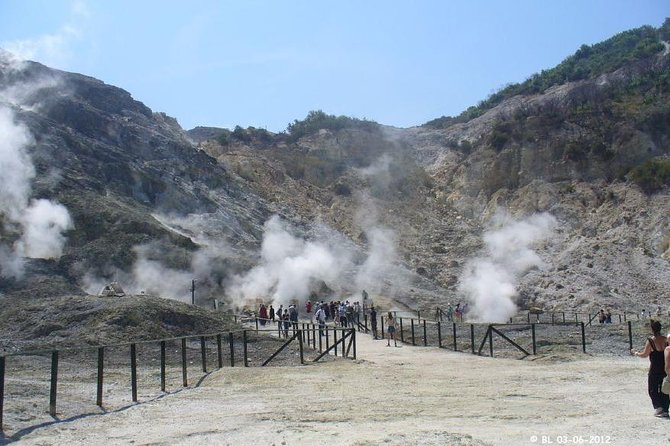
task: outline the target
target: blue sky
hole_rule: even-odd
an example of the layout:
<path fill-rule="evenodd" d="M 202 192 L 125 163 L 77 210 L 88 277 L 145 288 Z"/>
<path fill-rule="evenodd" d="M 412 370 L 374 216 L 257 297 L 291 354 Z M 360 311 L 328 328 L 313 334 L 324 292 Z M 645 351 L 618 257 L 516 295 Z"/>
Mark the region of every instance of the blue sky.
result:
<path fill-rule="evenodd" d="M 647 24 L 658 28 L 670 13 L 670 0 L 509 0 L 505 1 L 353 0 L 218 1 L 210 0 L 0 0 L 0 47 L 56 68 L 87 74 L 124 89 L 151 108 L 175 117 L 185 129 L 200 125 L 232 128 L 236 125 L 283 131 L 289 123 L 305 117 L 310 110 L 369 119 L 388 125 L 410 127 L 444 115 L 455 115 L 509 83 L 523 81 L 533 73 L 555 66 L 583 44 L 594 44 L 622 31 Z"/>

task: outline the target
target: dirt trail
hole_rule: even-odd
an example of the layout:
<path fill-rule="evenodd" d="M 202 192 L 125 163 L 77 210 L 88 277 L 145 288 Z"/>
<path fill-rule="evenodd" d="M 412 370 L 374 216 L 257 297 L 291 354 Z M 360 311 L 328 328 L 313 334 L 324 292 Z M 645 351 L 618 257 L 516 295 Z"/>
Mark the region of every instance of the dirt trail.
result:
<path fill-rule="evenodd" d="M 386 347 L 386 341 L 373 341 L 368 335 L 358 335 L 358 361 L 343 360 L 298 367 L 245 368 L 225 368 L 209 375 L 200 387 L 132 406 L 127 409 L 39 428 L 21 438 L 20 444 L 56 445 L 124 444 L 147 445 L 450 445 L 522 445 L 545 444 L 578 444 L 657 445 L 670 441 L 670 420 L 654 418 L 646 389 L 646 362 L 637 358 L 585 357 L 570 362 L 540 357 L 535 360 L 495 359 L 425 347 Z"/>

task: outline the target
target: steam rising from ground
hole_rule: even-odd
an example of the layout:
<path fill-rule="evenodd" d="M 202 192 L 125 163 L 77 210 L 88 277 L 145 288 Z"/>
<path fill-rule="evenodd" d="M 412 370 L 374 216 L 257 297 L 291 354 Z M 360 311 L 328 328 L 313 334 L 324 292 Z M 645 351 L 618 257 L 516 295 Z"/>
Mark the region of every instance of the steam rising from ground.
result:
<path fill-rule="evenodd" d="M 351 261 L 347 252 L 329 244 L 329 240 L 309 241 L 293 236 L 288 226 L 280 220 L 278 216 L 274 216 L 265 223 L 265 230 L 262 243 L 259 264 L 244 275 L 235 277 L 228 292 L 235 302 L 241 303 L 252 299 L 269 297 L 274 303 L 287 304 L 293 299 L 305 300 L 310 295 L 310 291 L 322 281 L 332 287 Z"/>
<path fill-rule="evenodd" d="M 133 250 L 137 258 L 129 272 L 116 268 L 106 271 L 103 276 L 90 271 L 85 274 L 82 280 L 82 288 L 89 294 L 98 294 L 102 288 L 112 282 L 118 282 L 125 292 L 132 294 L 140 294 L 144 293 L 186 302 L 191 302 L 191 288 L 192 280 L 196 279 L 196 299 L 200 301 L 203 296 L 210 297 L 212 289 L 216 289 L 220 286 L 216 282 L 220 260 L 226 256 L 227 248 L 217 244 L 203 246 L 192 255 L 189 269 L 182 269 L 167 267 L 160 259 L 165 250 L 158 244 L 148 244 L 135 246 Z M 222 290 L 218 289 L 220 296 Z"/>
<path fill-rule="evenodd" d="M 533 245 L 548 238 L 557 224 L 555 218 L 547 213 L 537 214 L 520 221 L 513 221 L 508 215 L 498 213 L 493 221 L 495 227 L 484 234 L 485 251 L 483 255 L 468 262 L 460 279 L 459 289 L 473 304 L 470 319 L 494 322 L 505 322 L 518 311 L 514 299 L 517 295 L 516 287 L 521 276 L 532 268 L 541 267 L 545 264 L 532 248 Z"/>
<path fill-rule="evenodd" d="M 0 177 L 0 209 L 5 233 L 19 235 L 10 248 L 8 240 L 2 240 L 2 248 L 0 254 L 0 274 L 5 277 L 22 277 L 22 258 L 57 258 L 61 256 L 65 240 L 63 232 L 71 228 L 72 224 L 68 211 L 64 206 L 46 199 L 31 200 L 31 183 L 36 173 L 30 157 L 25 149 L 32 143 L 32 138 L 27 128 L 16 121 L 13 111 L 9 108 L 0 104 Z"/>

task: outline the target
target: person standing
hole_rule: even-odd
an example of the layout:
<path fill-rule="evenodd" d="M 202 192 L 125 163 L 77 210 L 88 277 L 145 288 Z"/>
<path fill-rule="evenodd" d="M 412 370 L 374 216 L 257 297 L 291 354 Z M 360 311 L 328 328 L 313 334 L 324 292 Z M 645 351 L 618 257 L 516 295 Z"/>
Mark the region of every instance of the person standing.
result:
<path fill-rule="evenodd" d="M 370 317 L 371 327 L 374 341 L 378 339 L 377 332 L 377 314 L 376 310 L 374 306 L 370 306 Z"/>
<path fill-rule="evenodd" d="M 644 358 L 649 357 L 650 362 L 650 366 L 648 374 L 648 393 L 655 411 L 654 414 L 657 417 L 668 417 L 668 409 L 670 401 L 669 395 L 662 393 L 661 390 L 663 379 L 666 375 L 666 365 L 664 356 L 667 345 L 667 339 L 661 335 L 662 324 L 656 320 L 651 320 L 650 325 L 653 335 L 647 339 L 643 350 L 638 352 L 632 349 L 631 353 L 636 356 Z"/>
<path fill-rule="evenodd" d="M 268 319 L 268 313 L 265 304 L 261 304 L 260 306 L 259 313 L 259 318 L 260 324 L 261 326 L 265 326 L 266 322 Z"/>
<path fill-rule="evenodd" d="M 297 329 L 298 321 L 298 311 L 295 305 L 293 305 L 293 304 L 289 306 L 289 314 L 290 320 L 295 331 Z"/>
<path fill-rule="evenodd" d="M 284 331 L 284 335 L 287 339 L 288 338 L 289 330 L 291 322 L 290 321 L 289 310 L 284 308 L 282 318 Z"/>
<path fill-rule="evenodd" d="M 346 313 L 347 307 L 345 303 L 341 302 L 339 306 L 338 312 L 340 325 L 346 328 L 347 326 L 347 318 Z"/>
<path fill-rule="evenodd" d="M 270 304 L 269 309 L 269 318 L 273 323 L 275 320 L 275 311 L 272 305 L 273 304 Z"/>
<path fill-rule="evenodd" d="M 387 346 L 391 346 L 390 345 L 391 338 L 394 342 L 394 344 L 397 348 L 397 342 L 395 337 L 396 327 L 396 321 L 394 317 L 392 312 L 389 311 L 387 317 L 387 331 L 388 335 Z"/>
<path fill-rule="evenodd" d="M 320 305 L 318 309 L 315 314 L 315 318 L 319 326 L 319 332 L 320 336 L 324 336 L 324 330 L 326 323 L 326 317 L 325 312 L 324 305 Z"/>

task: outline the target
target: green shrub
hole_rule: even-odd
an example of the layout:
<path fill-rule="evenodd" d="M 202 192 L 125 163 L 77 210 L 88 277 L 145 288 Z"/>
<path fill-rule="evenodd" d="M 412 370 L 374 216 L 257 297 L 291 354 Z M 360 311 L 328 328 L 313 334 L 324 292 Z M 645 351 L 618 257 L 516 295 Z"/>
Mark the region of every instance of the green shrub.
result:
<path fill-rule="evenodd" d="M 489 138 L 489 142 L 493 148 L 497 151 L 501 151 L 507 143 L 511 141 L 515 130 L 515 127 L 513 123 L 508 121 L 498 121 L 494 126 Z"/>
<path fill-rule="evenodd" d="M 316 111 L 310 111 L 305 119 L 301 121 L 296 120 L 291 124 L 288 125 L 287 130 L 292 141 L 297 141 L 300 137 L 317 132 L 318 130 L 325 129 L 335 131 L 347 128 L 356 128 L 371 131 L 378 131 L 380 128 L 379 124 L 373 121 L 365 120 L 361 120 L 344 116 L 339 116 L 329 115 L 320 110 Z"/>
<path fill-rule="evenodd" d="M 334 191 L 337 195 L 344 196 L 350 196 L 352 192 L 350 186 L 344 183 L 339 182 L 335 185 L 334 190 Z"/>
<path fill-rule="evenodd" d="M 248 143 L 251 141 L 251 135 L 244 129 L 238 125 L 234 129 L 232 133 L 232 137 L 233 137 L 239 141 L 243 142 Z"/>
<path fill-rule="evenodd" d="M 230 144 L 230 138 L 231 132 L 227 130 L 224 130 L 216 139 L 221 145 L 226 146 Z"/>
<path fill-rule="evenodd" d="M 644 191 L 649 194 L 656 192 L 666 186 L 670 185 L 670 158 L 655 158 L 646 161 L 642 164 L 632 169 L 629 175 L 630 179 L 634 182 Z"/>

